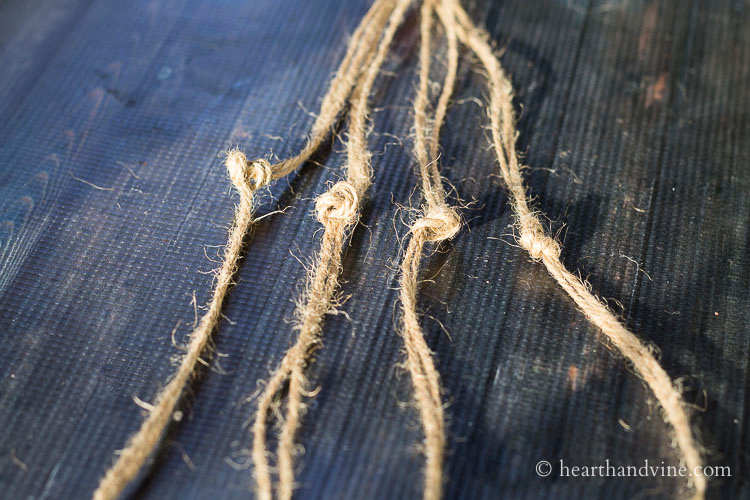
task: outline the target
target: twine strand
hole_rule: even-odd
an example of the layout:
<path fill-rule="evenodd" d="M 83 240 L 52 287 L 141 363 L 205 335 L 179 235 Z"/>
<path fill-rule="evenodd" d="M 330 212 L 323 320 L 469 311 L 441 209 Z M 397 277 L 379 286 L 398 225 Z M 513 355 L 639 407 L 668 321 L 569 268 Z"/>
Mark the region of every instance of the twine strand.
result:
<path fill-rule="evenodd" d="M 336 122 L 362 73 L 373 53 L 387 21 L 390 13 L 393 9 L 393 0 L 375 0 L 350 39 L 346 53 L 322 101 L 319 112 L 312 126 L 308 141 L 299 153 L 293 157 L 281 161 L 273 166 L 273 179 L 279 179 L 298 169 L 315 153 L 329 136 Z"/>
<path fill-rule="evenodd" d="M 488 35 L 473 24 L 469 17 L 456 0 L 452 0 L 459 25 L 458 37 L 477 57 L 487 73 L 490 96 L 489 108 L 493 147 L 497 157 L 500 171 L 510 193 L 512 207 L 516 216 L 516 228 L 519 234 L 518 242 L 534 260 L 542 262 L 550 274 L 574 301 L 588 319 L 601 330 L 617 349 L 630 363 L 654 394 L 662 410 L 666 422 L 672 426 L 682 462 L 692 471 L 701 466 L 700 452 L 693 436 L 686 407 L 679 392 L 647 346 L 617 320 L 607 307 L 590 292 L 582 280 L 567 270 L 560 260 L 560 248 L 558 243 L 546 234 L 538 217 L 531 209 L 523 182 L 515 144 L 517 133 L 512 103 L 513 89 L 488 41 Z M 701 500 L 705 497 L 706 477 L 696 474 L 692 476 L 693 498 Z"/>
<path fill-rule="evenodd" d="M 93 495 L 93 500 L 114 500 L 134 478 L 158 444 L 191 377 L 196 373 L 197 365 L 206 350 L 213 332 L 220 322 L 223 303 L 233 281 L 241 255 L 244 240 L 253 222 L 253 192 L 270 182 L 270 168 L 267 162 L 259 161 L 249 163 L 241 152 L 234 150 L 227 153 L 226 166 L 233 185 L 240 195 L 240 203 L 236 210 L 233 224 L 230 230 L 222 264 L 216 282 L 215 288 L 207 310 L 190 336 L 187 351 L 173 377 L 161 391 L 148 415 L 137 432 L 128 441 L 113 466 L 108 469 Z"/>
<path fill-rule="evenodd" d="M 424 500 L 438 500 L 442 494 L 444 451 L 446 440 L 444 411 L 442 402 L 439 374 L 434 364 L 433 355 L 424 337 L 417 312 L 418 277 L 425 243 L 438 244 L 456 236 L 460 229 L 460 218 L 454 208 L 448 206 L 438 167 L 439 136 L 453 91 L 458 65 L 457 39 L 451 5 L 443 0 L 438 5 L 435 0 L 427 0 L 422 3 L 420 22 L 419 82 L 414 102 L 415 155 L 426 205 L 421 216 L 409 228 L 410 239 L 402 260 L 399 296 L 402 310 L 400 333 L 404 341 L 406 356 L 406 368 L 410 375 L 415 401 L 424 435 L 423 451 L 425 458 L 423 496 Z M 430 63 L 432 58 L 431 35 L 436 9 L 443 25 L 448 43 L 446 72 L 432 123 L 427 116 L 430 81 Z"/>
<path fill-rule="evenodd" d="M 266 437 L 268 413 L 272 410 L 282 389 L 288 384 L 285 418 L 281 426 L 278 445 L 278 463 L 279 477 L 277 495 L 280 500 L 290 500 L 294 487 L 294 458 L 296 447 L 294 441 L 304 408 L 303 397 L 312 395 L 304 371 L 312 353 L 320 347 L 323 321 L 325 315 L 335 310 L 334 297 L 338 288 L 343 248 L 347 237 L 358 221 L 361 201 L 371 183 L 371 156 L 367 146 L 368 99 L 397 29 L 401 24 L 406 10 L 411 0 L 399 0 L 385 4 L 382 12 L 387 18 L 387 24 L 377 46 L 350 97 L 350 118 L 347 151 L 346 180 L 337 182 L 316 200 L 316 216 L 324 228 L 320 249 L 306 290 L 297 313 L 296 328 L 299 332 L 296 342 L 286 353 L 279 366 L 273 374 L 259 400 L 253 428 L 253 443 L 252 456 L 255 466 L 256 491 L 260 500 L 272 500 L 273 492 Z"/>

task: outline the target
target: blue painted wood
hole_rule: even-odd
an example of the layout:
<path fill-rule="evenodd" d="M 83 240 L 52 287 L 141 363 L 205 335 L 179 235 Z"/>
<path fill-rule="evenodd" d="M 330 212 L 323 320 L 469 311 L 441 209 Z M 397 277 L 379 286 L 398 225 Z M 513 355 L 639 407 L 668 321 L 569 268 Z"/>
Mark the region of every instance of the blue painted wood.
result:
<path fill-rule="evenodd" d="M 223 244 L 236 200 L 221 164 L 221 152 L 237 144 L 251 156 L 291 154 L 299 149 L 330 77 L 342 57 L 348 37 L 367 9 L 367 2 L 141 0 L 130 2 L 95 0 L 35 1 L 7 0 L 0 4 L 0 366 L 0 497 L 6 498 L 85 498 L 142 417 L 131 396 L 150 400 L 172 371 L 170 331 L 183 340 L 194 319 L 192 295 L 203 305 L 210 295 L 212 261 Z M 564 243 L 564 262 L 587 276 L 597 294 L 622 303 L 625 321 L 640 337 L 660 348 L 665 370 L 684 381 L 686 397 L 700 407 L 694 426 L 710 453 L 708 464 L 731 466 L 732 477 L 709 482 L 711 498 L 748 497 L 748 410 L 750 158 L 750 37 L 747 1 L 675 2 L 561 0 L 470 3 L 471 15 L 494 37 L 518 92 L 520 138 L 531 192 Z M 533 470 L 539 460 L 582 466 L 662 464 L 679 465 L 650 394 L 542 269 L 511 243 L 512 218 L 484 133 L 485 113 L 474 100 L 485 92 L 484 81 L 463 53 L 456 98 L 443 137 L 445 173 L 469 208 L 463 211 L 468 226 L 457 239 L 427 260 L 425 276 L 436 276 L 419 292 L 425 330 L 443 380 L 450 419 L 446 498 L 627 498 L 646 493 L 658 498 L 672 498 L 683 481 L 672 478 L 603 478 L 538 477 Z M 419 426 L 411 408 L 409 380 L 398 368 L 402 344 L 395 330 L 397 263 L 409 213 L 397 206 L 418 206 L 409 137 L 418 37 L 416 12 L 411 12 L 373 97 L 374 182 L 362 221 L 347 250 L 344 269 L 345 315 L 331 316 L 310 378 L 322 391 L 311 403 L 298 439 L 306 451 L 300 459 L 298 498 L 412 498 L 420 496 Z M 289 322 L 306 272 L 301 263 L 317 249 L 318 225 L 312 216 L 313 198 L 342 173 L 341 143 L 335 143 L 310 164 L 266 193 L 259 214 L 289 208 L 258 223 L 216 339 L 217 356 L 184 403 L 185 418 L 172 428 L 155 460 L 127 493 L 132 498 L 228 499 L 251 497 L 248 422 L 255 408 L 249 398 L 295 338 Z"/>

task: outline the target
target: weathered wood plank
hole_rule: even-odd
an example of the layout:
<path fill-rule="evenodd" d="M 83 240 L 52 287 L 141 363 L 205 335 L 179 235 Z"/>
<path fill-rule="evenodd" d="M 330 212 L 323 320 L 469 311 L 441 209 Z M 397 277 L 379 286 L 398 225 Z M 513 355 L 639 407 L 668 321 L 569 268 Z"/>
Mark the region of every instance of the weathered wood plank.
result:
<path fill-rule="evenodd" d="M 177 339 L 188 333 L 193 319 L 192 295 L 205 304 L 211 285 L 212 256 L 223 243 L 235 200 L 221 165 L 220 152 L 237 143 L 251 155 L 286 155 L 298 149 L 321 97 L 368 2 L 189 1 L 120 2 L 66 1 L 0 3 L 0 357 L 0 484 L 8 498 L 85 498 L 141 416 L 131 397 L 151 398 L 172 370 L 170 333 L 178 322 Z M 686 394 L 705 409 L 695 420 L 712 465 L 730 465 L 734 477 L 710 482 L 712 498 L 747 495 L 749 300 L 750 144 L 747 140 L 750 103 L 750 38 L 747 2 L 559 1 L 470 3 L 471 15 L 492 33 L 518 92 L 520 138 L 531 192 L 565 242 L 564 261 L 587 276 L 598 294 L 622 302 L 626 322 L 638 335 L 661 349 L 663 365 L 674 378 L 687 376 Z M 442 144 L 446 175 L 466 202 L 467 229 L 449 246 L 429 259 L 426 274 L 440 274 L 420 292 L 425 329 L 445 385 L 451 419 L 446 498 L 628 498 L 653 490 L 656 497 L 672 498 L 682 481 L 650 478 L 610 479 L 538 478 L 533 468 L 540 459 L 575 465 L 677 463 L 665 426 L 647 400 L 652 397 L 540 267 L 512 245 L 511 216 L 484 133 L 485 113 L 472 99 L 484 95 L 484 80 L 465 59 Z M 345 315 L 331 316 L 310 379 L 323 390 L 311 403 L 299 439 L 306 450 L 298 473 L 300 498 L 399 498 L 419 496 L 421 461 L 415 447 L 421 438 L 415 414 L 400 403 L 410 400 L 408 379 L 395 366 L 403 357 L 395 327 L 397 264 L 407 213 L 394 204 L 418 206 L 409 140 L 418 33 L 415 11 L 402 29 L 373 101 L 374 184 L 364 216 L 345 256 Z M 230 468 L 227 458 L 245 464 L 250 437 L 245 425 L 254 408 L 246 400 L 294 338 L 289 322 L 306 269 L 293 256 L 308 260 L 318 246 L 312 199 L 341 174 L 341 144 L 317 158 L 328 168 L 310 167 L 273 187 L 260 213 L 291 207 L 258 223 L 216 341 L 221 371 L 206 371 L 157 460 L 130 493 L 147 498 L 247 498 L 251 471 Z"/>

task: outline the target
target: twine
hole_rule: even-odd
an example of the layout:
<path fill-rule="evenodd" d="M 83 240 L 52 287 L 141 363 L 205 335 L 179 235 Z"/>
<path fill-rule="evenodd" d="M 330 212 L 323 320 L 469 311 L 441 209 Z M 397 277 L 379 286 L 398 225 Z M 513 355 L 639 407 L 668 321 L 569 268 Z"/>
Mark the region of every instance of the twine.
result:
<path fill-rule="evenodd" d="M 286 414 L 279 433 L 278 452 L 278 466 L 279 476 L 277 496 L 280 500 L 290 500 L 294 487 L 294 475 L 295 435 L 301 420 L 304 396 L 312 396 L 304 371 L 312 353 L 320 347 L 323 321 L 325 315 L 335 310 L 335 294 L 338 288 L 344 243 L 358 219 L 361 200 L 371 183 L 371 156 L 367 146 L 368 99 L 374 83 L 398 27 L 411 0 L 386 2 L 378 14 L 388 19 L 380 40 L 349 99 L 350 117 L 347 151 L 346 180 L 338 182 L 316 200 L 316 215 L 324 230 L 319 251 L 305 292 L 296 313 L 296 328 L 299 332 L 296 342 L 285 354 L 280 364 L 267 383 L 265 390 L 259 398 L 253 429 L 252 459 L 255 465 L 255 478 L 257 495 L 260 500 L 273 500 L 273 488 L 267 446 L 267 416 L 276 404 L 282 388 L 288 383 Z"/>
<path fill-rule="evenodd" d="M 253 193 L 267 184 L 271 178 L 270 166 L 264 161 L 248 162 L 241 152 L 234 150 L 227 154 L 226 165 L 231 181 L 240 195 L 240 203 L 236 210 L 233 224 L 230 230 L 222 264 L 218 274 L 214 291 L 206 312 L 190 335 L 187 351 L 173 377 L 158 395 L 141 427 L 128 441 L 124 449 L 120 452 L 114 465 L 105 473 L 93 495 L 94 500 L 114 500 L 137 474 L 148 457 L 156 447 L 167 426 L 172 419 L 174 410 L 191 378 L 195 373 L 202 356 L 206 350 L 212 334 L 220 322 L 222 305 L 233 280 L 241 255 L 243 241 L 253 222 Z"/>
<path fill-rule="evenodd" d="M 439 374 L 435 367 L 431 351 L 425 340 L 417 315 L 417 297 L 419 270 L 424 247 L 427 242 L 438 244 L 457 235 L 460 229 L 460 218 L 454 208 L 448 206 L 438 167 L 438 140 L 456 78 L 458 59 L 455 25 L 451 4 L 443 0 L 439 3 L 440 17 L 448 42 L 448 63 L 440 97 L 432 121 L 427 116 L 430 83 L 431 41 L 434 14 L 438 6 L 435 0 L 425 0 L 422 4 L 420 15 L 420 33 L 419 82 L 414 102 L 415 156 L 418 164 L 422 190 L 427 205 L 423 208 L 423 216 L 417 219 L 409 229 L 410 239 L 402 262 L 399 294 L 402 312 L 400 333 L 404 341 L 406 356 L 405 366 L 409 374 L 424 436 L 423 450 L 425 458 L 423 496 L 424 500 L 439 500 L 442 492 L 442 472 L 446 439 L 444 410 L 441 400 Z"/>
<path fill-rule="evenodd" d="M 515 144 L 517 133 L 512 103 L 513 89 L 488 41 L 489 36 L 482 30 L 476 27 L 456 0 L 451 0 L 459 26 L 457 31 L 459 38 L 477 57 L 487 73 L 490 96 L 489 106 L 492 141 L 502 176 L 511 195 L 510 203 L 516 216 L 516 229 L 519 233 L 518 242 L 534 260 L 542 262 L 550 274 L 574 301 L 588 319 L 601 330 L 614 346 L 630 363 L 654 394 L 662 410 L 666 422 L 672 426 L 681 460 L 690 471 L 701 466 L 701 456 L 691 430 L 687 408 L 679 392 L 647 346 L 619 322 L 604 304 L 593 295 L 582 280 L 567 270 L 560 260 L 560 248 L 558 243 L 546 234 L 538 217 L 530 208 L 521 173 L 521 169 Z M 706 477 L 696 474 L 691 479 L 695 499 L 703 499 L 705 495 Z"/>
<path fill-rule="evenodd" d="M 278 499 L 290 500 L 294 487 L 295 436 L 304 410 L 303 398 L 313 396 L 304 373 L 312 353 L 320 346 L 324 315 L 335 311 L 344 244 L 358 222 L 361 202 L 372 181 L 371 155 L 367 147 L 368 100 L 376 78 L 411 0 L 375 0 L 350 40 L 344 59 L 333 77 L 305 146 L 297 155 L 272 165 L 265 158 L 248 162 L 244 154 L 234 149 L 227 154 L 226 167 L 240 198 L 214 291 L 205 314 L 190 336 L 187 351 L 172 379 L 166 384 L 137 433 L 132 436 L 93 494 L 94 500 L 114 500 L 138 472 L 157 445 L 218 324 L 223 303 L 240 260 L 243 241 L 253 222 L 253 193 L 259 189 L 301 167 L 324 142 L 347 102 L 351 106 L 347 152 L 346 179 L 336 183 L 316 200 L 315 213 L 324 230 L 319 251 L 304 294 L 295 315 L 298 337 L 270 378 L 259 400 L 253 428 L 253 458 L 258 497 L 262 500 L 274 499 L 266 439 L 268 414 L 278 405 L 282 390 L 288 385 L 286 416 L 280 427 L 278 450 Z M 538 214 L 530 208 L 515 144 L 518 135 L 512 103 L 513 89 L 489 43 L 487 33 L 475 26 L 457 0 L 422 0 L 420 26 L 419 82 L 414 103 L 415 153 L 425 203 L 421 216 L 409 227 L 409 242 L 401 265 L 400 294 L 402 316 L 399 331 L 404 340 L 408 370 L 425 439 L 424 499 L 438 500 L 442 493 L 442 469 L 446 435 L 439 375 L 421 329 L 416 307 L 420 264 L 426 243 L 438 244 L 456 236 L 462 223 L 459 214 L 447 202 L 438 165 L 438 140 L 456 79 L 459 41 L 475 54 L 487 73 L 492 144 L 516 219 L 517 242 L 534 261 L 541 262 L 586 316 L 630 363 L 654 394 L 663 411 L 666 422 L 672 426 L 681 459 L 691 471 L 701 466 L 701 457 L 691 431 L 687 409 L 677 388 L 646 345 L 625 328 L 579 278 L 567 270 L 560 260 L 561 246 L 545 232 Z M 428 117 L 431 38 L 435 13 L 442 23 L 447 41 L 446 73 L 433 117 Z M 697 475 L 691 478 L 695 499 L 704 499 L 707 478 Z"/>

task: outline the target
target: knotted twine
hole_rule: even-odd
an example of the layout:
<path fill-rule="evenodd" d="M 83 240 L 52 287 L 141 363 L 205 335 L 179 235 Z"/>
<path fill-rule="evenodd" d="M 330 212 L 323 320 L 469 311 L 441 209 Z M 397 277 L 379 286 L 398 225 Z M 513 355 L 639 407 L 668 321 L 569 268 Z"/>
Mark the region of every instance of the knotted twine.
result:
<path fill-rule="evenodd" d="M 425 0 L 422 5 L 420 15 L 420 27 L 419 82 L 414 104 L 415 154 L 419 169 L 423 195 L 426 203 L 422 215 L 411 226 L 409 231 L 410 239 L 401 265 L 400 298 L 402 312 L 400 333 L 404 341 L 406 356 L 406 368 L 409 373 L 424 435 L 424 448 L 425 462 L 423 496 L 424 500 L 437 500 L 441 497 L 443 458 L 445 443 L 445 421 L 441 396 L 439 376 L 420 326 L 416 306 L 420 263 L 425 244 L 429 242 L 436 244 L 454 237 L 460 230 L 460 219 L 455 210 L 447 204 L 446 197 L 438 167 L 438 139 L 453 89 L 457 72 L 458 56 L 455 22 L 451 22 L 452 5 L 444 0 L 440 0 L 441 19 L 448 43 L 446 72 L 441 93 L 432 122 L 427 119 L 427 106 L 429 94 L 431 51 L 431 35 L 434 13 L 437 6 L 436 0 Z"/>
<path fill-rule="evenodd" d="M 426 241 L 438 242 L 455 236 L 459 228 L 459 220 L 453 209 L 447 207 L 437 164 L 437 140 L 444 116 L 443 102 L 450 97 L 456 70 L 454 61 L 456 35 L 476 55 L 487 72 L 490 90 L 490 119 L 493 145 L 503 178 L 511 194 L 511 202 L 516 218 L 517 241 L 535 261 L 543 262 L 548 271 L 588 317 L 629 361 L 653 392 L 662 408 L 665 420 L 672 425 L 681 458 L 690 471 L 701 465 L 700 454 L 693 438 L 685 405 L 679 392 L 646 345 L 620 323 L 602 302 L 593 295 L 582 280 L 565 269 L 560 259 L 561 246 L 545 232 L 538 215 L 530 208 L 515 147 L 517 132 L 512 104 L 513 89 L 489 43 L 487 34 L 476 27 L 456 0 L 441 0 L 438 10 L 448 41 L 448 65 L 442 94 L 436 111 L 428 158 L 425 149 L 426 110 L 429 76 L 430 42 L 429 37 L 435 0 L 425 0 L 422 6 L 420 65 L 420 82 L 415 101 L 415 152 L 419 164 L 423 190 L 427 205 L 424 216 L 416 221 L 410 229 L 411 238 L 403 260 L 400 294 L 403 312 L 401 333 L 404 338 L 407 352 L 407 368 L 410 373 L 425 436 L 425 460 L 424 499 L 439 499 L 442 482 L 442 456 L 445 439 L 439 380 L 429 349 L 424 340 L 416 312 L 416 292 L 420 258 Z M 695 500 L 705 497 L 706 478 L 696 474 L 692 482 Z"/>
<path fill-rule="evenodd" d="M 227 169 L 241 197 L 214 292 L 205 315 L 192 333 L 186 353 L 175 376 L 160 393 L 141 429 L 130 439 L 113 467 L 106 473 L 94 495 L 95 499 L 114 499 L 132 479 L 154 449 L 220 318 L 221 308 L 239 259 L 243 240 L 252 223 L 252 197 L 255 190 L 297 169 L 321 146 L 355 85 L 350 103 L 355 110 L 348 148 L 349 163 L 347 181 L 338 183 L 318 199 L 315 212 L 325 228 L 317 264 L 306 293 L 307 304 L 297 312 L 300 335 L 268 385 L 259 405 L 255 426 L 253 454 L 259 497 L 270 500 L 272 496 L 270 473 L 265 448 L 265 418 L 284 382 L 289 381 L 289 402 L 279 444 L 280 498 L 290 499 L 293 487 L 293 440 L 299 421 L 306 382 L 303 370 L 310 353 L 319 343 L 323 315 L 330 311 L 337 286 L 345 237 L 358 218 L 359 201 L 369 185 L 370 166 L 366 143 L 367 100 L 375 77 L 409 1 L 376 0 L 352 37 L 345 56 L 322 103 L 307 144 L 298 155 L 272 166 L 264 159 L 249 163 L 237 150 L 227 155 Z M 667 422 L 673 426 L 682 461 L 692 470 L 702 464 L 682 398 L 649 349 L 635 335 L 628 331 L 576 276 L 566 270 L 560 261 L 560 245 L 546 234 L 537 214 L 529 206 L 515 147 L 517 133 L 512 105 L 513 89 L 492 50 L 486 33 L 475 26 L 456 0 L 442 0 L 437 10 L 446 31 L 449 63 L 442 94 L 436 110 L 430 144 L 430 157 L 436 158 L 437 140 L 455 78 L 455 36 L 476 55 L 488 74 L 492 144 L 515 211 L 518 242 L 535 261 L 540 261 L 587 316 L 630 362 L 656 396 Z M 415 147 L 427 205 L 423 216 L 409 229 L 412 237 L 402 265 L 401 300 L 404 314 L 402 331 L 407 347 L 407 359 L 426 436 L 425 498 L 440 497 L 444 427 L 438 375 L 420 329 L 416 311 L 416 291 L 420 260 L 425 243 L 446 240 L 456 235 L 461 222 L 454 210 L 447 206 L 437 165 L 425 160 L 423 144 Z M 415 103 L 415 126 L 418 142 L 425 137 L 426 82 L 429 77 L 429 39 L 435 0 L 426 0 L 422 7 L 420 66 L 420 86 Z M 693 476 L 694 498 L 703 498 L 706 486 L 705 476 Z M 389 22 L 375 56 L 371 55 L 387 18 Z"/>
<path fill-rule="evenodd" d="M 599 328 L 612 344 L 630 363 L 654 394 L 661 407 L 665 421 L 673 427 L 675 440 L 683 463 L 691 472 L 701 466 L 701 458 L 691 430 L 687 409 L 680 393 L 648 347 L 618 321 L 605 305 L 591 293 L 583 281 L 565 268 L 560 259 L 561 246 L 544 231 L 538 215 L 530 208 L 521 173 L 521 166 L 515 144 L 518 135 L 512 102 L 513 92 L 512 84 L 505 74 L 488 41 L 489 35 L 474 25 L 467 14 L 456 0 L 450 0 L 454 5 L 459 39 L 475 54 L 486 71 L 490 95 L 489 112 L 492 141 L 502 176 L 510 193 L 510 202 L 515 213 L 518 242 L 529 254 L 533 260 L 543 263 L 550 274 L 574 301 L 590 321 Z M 705 498 L 706 478 L 698 473 L 691 476 L 695 499 Z"/>
<path fill-rule="evenodd" d="M 256 490 L 260 500 L 273 500 L 273 491 L 266 439 L 268 414 L 277 402 L 277 398 L 287 383 L 286 416 L 281 426 L 278 445 L 278 464 L 279 476 L 277 496 L 280 500 L 290 500 L 294 487 L 294 475 L 295 435 L 300 423 L 304 396 L 312 396 L 304 371 L 312 353 L 320 346 L 324 315 L 335 311 L 335 294 L 338 288 L 342 254 L 345 241 L 358 221 L 361 201 L 371 183 L 371 155 L 367 148 L 368 126 L 368 101 L 373 85 L 387 54 L 396 31 L 411 0 L 399 0 L 395 2 L 388 2 L 383 12 L 388 14 L 388 21 L 378 46 L 355 88 L 349 102 L 351 107 L 348 139 L 346 145 L 347 159 L 346 168 L 347 180 L 338 182 L 316 200 L 316 215 L 324 230 L 319 251 L 301 305 L 296 312 L 296 328 L 299 332 L 296 342 L 285 354 L 280 364 L 267 383 L 264 392 L 259 398 L 253 429 L 253 442 L 252 457 L 255 467 Z"/>
<path fill-rule="evenodd" d="M 107 470 L 93 494 L 93 500 L 114 500 L 133 479 L 156 447 L 167 426 L 184 391 L 209 345 L 212 334 L 220 322 L 222 305 L 230 287 L 240 259 L 243 242 L 253 223 L 253 193 L 273 181 L 288 175 L 305 163 L 329 135 L 331 130 L 365 65 L 365 59 L 371 56 L 374 45 L 380 37 L 392 0 L 376 0 L 352 35 L 345 55 L 323 100 L 306 145 L 298 155 L 273 165 L 263 158 L 249 163 L 244 154 L 237 150 L 228 151 L 225 162 L 231 180 L 240 195 L 240 203 L 237 208 L 212 297 L 207 310 L 190 336 L 186 352 L 175 374 L 157 396 L 154 404 L 149 406 L 149 414 L 135 434 L 129 438 L 124 449 L 120 451 L 114 465 Z"/>
<path fill-rule="evenodd" d="M 212 334 L 220 322 L 222 305 L 235 275 L 243 246 L 243 241 L 253 222 L 253 196 L 255 191 L 267 185 L 273 176 L 270 164 L 262 159 L 248 164 L 243 154 L 237 151 L 230 151 L 226 158 L 226 165 L 231 181 L 240 195 L 240 202 L 237 208 L 224 253 L 224 258 L 217 277 L 214 291 L 206 312 L 190 336 L 186 351 L 174 376 L 160 392 L 138 432 L 130 438 L 114 464 L 105 474 L 93 495 L 94 500 L 111 500 L 117 498 L 126 485 L 133 479 L 156 446 L 170 420 L 189 380 L 195 373 L 197 365 L 208 345 Z"/>

